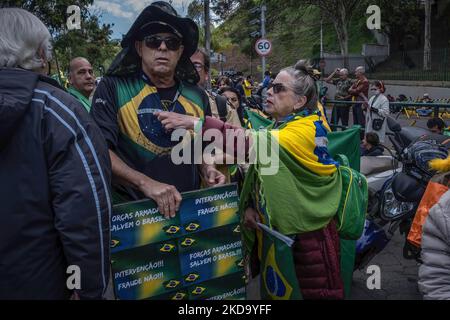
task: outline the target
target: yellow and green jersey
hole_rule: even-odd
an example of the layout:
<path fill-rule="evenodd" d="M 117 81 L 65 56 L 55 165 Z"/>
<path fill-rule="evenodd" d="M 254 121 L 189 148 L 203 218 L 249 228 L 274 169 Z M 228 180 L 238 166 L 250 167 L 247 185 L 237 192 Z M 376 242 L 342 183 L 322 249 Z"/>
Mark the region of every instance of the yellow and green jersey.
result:
<path fill-rule="evenodd" d="M 171 141 L 171 133 L 167 132 L 154 114 L 157 111 L 170 111 L 202 118 L 211 113 L 207 95 L 198 87 L 180 81 L 173 88 L 157 89 L 143 73 L 132 77 L 104 77 L 100 83 L 93 98 L 91 114 L 94 119 L 101 129 L 110 149 L 116 152 L 123 161 L 132 168 L 158 181 L 173 185 L 181 192 L 198 189 L 200 185 L 196 166 L 192 164 L 175 165 L 170 158 L 171 149 L 179 142 Z"/>

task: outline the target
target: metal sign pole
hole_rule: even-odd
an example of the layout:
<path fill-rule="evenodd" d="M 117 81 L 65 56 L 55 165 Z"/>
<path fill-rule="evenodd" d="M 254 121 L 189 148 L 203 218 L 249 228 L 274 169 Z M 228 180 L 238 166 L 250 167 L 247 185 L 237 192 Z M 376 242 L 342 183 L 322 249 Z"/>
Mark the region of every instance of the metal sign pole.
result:
<path fill-rule="evenodd" d="M 265 13 L 267 9 L 268 8 L 264 5 L 262 5 L 261 10 L 261 37 L 264 38 L 266 37 L 266 33 L 265 24 L 266 22 Z M 266 71 L 266 58 L 264 55 L 262 58 L 262 79 L 264 79 L 264 75 Z"/>

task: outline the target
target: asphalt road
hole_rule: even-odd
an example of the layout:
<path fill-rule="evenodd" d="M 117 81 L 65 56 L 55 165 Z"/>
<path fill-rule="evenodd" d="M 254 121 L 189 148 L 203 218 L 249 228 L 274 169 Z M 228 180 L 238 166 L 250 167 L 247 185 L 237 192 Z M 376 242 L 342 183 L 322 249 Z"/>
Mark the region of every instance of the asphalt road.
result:
<path fill-rule="evenodd" d="M 380 268 L 381 280 L 381 284 L 380 289 L 369 290 L 367 286 L 367 281 L 370 276 L 367 272 L 367 270 L 355 271 L 353 277 L 353 281 L 351 297 L 352 300 L 421 300 L 422 296 L 418 289 L 418 265 L 416 261 L 403 259 L 402 252 L 404 241 L 404 236 L 397 232 L 385 249 L 372 260 L 368 265 L 375 265 Z M 422 118 L 412 117 L 408 119 L 406 116 L 402 115 L 397 120 L 402 127 L 407 126 L 413 126 L 425 128 L 428 118 Z M 331 120 L 331 109 L 327 109 L 327 114 Z M 350 122 L 352 125 L 352 114 L 350 114 Z M 389 147 L 389 141 L 385 144 Z"/>
<path fill-rule="evenodd" d="M 397 232 L 388 245 L 380 254 L 373 258 L 369 265 L 377 265 L 380 269 L 380 289 L 369 290 L 367 285 L 367 281 L 371 274 L 367 274 L 367 270 L 355 271 L 353 275 L 353 282 L 351 296 L 351 300 L 421 300 L 422 297 L 418 289 L 418 264 L 413 260 L 405 260 L 402 255 L 402 250 L 404 242 L 404 237 Z"/>

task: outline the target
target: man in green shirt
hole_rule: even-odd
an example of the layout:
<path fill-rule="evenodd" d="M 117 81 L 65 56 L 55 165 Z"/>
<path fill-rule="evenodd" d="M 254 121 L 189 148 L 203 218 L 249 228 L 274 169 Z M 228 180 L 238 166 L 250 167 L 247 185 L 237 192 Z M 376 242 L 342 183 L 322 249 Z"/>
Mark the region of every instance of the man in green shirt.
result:
<path fill-rule="evenodd" d="M 69 65 L 69 80 L 70 86 L 68 92 L 80 101 L 87 111 L 90 112 L 91 104 L 90 97 L 95 88 L 95 78 L 92 67 L 90 63 L 87 59 L 81 57 L 77 57 L 72 60 Z"/>

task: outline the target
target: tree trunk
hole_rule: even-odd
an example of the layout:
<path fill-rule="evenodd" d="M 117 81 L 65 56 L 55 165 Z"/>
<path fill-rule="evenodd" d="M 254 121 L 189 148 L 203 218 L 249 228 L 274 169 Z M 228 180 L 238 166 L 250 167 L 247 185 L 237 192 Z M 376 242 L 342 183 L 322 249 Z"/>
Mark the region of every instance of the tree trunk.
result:
<path fill-rule="evenodd" d="M 205 50 L 210 57 L 211 53 L 211 44 L 210 17 L 210 0 L 204 0 L 204 12 L 205 20 L 204 18 L 205 24 Z M 209 74 L 208 78 L 207 87 L 209 90 L 210 86 L 211 73 L 209 69 Z"/>
<path fill-rule="evenodd" d="M 424 71 L 431 71 L 431 13 L 432 9 L 431 0 L 426 0 L 424 1 L 425 7 L 425 26 L 424 47 Z"/>
<path fill-rule="evenodd" d="M 346 25 L 338 24 L 336 21 L 334 25 L 336 31 L 339 43 L 342 57 L 344 62 L 344 67 L 348 69 L 349 68 L 348 43 L 348 32 L 347 27 Z"/>
<path fill-rule="evenodd" d="M 348 45 L 348 24 L 345 7 L 343 3 L 339 1 L 338 8 L 338 12 L 336 12 L 337 16 L 335 17 L 334 24 L 338 38 L 341 51 L 341 55 L 343 56 L 344 67 L 348 69 L 349 68 Z"/>

